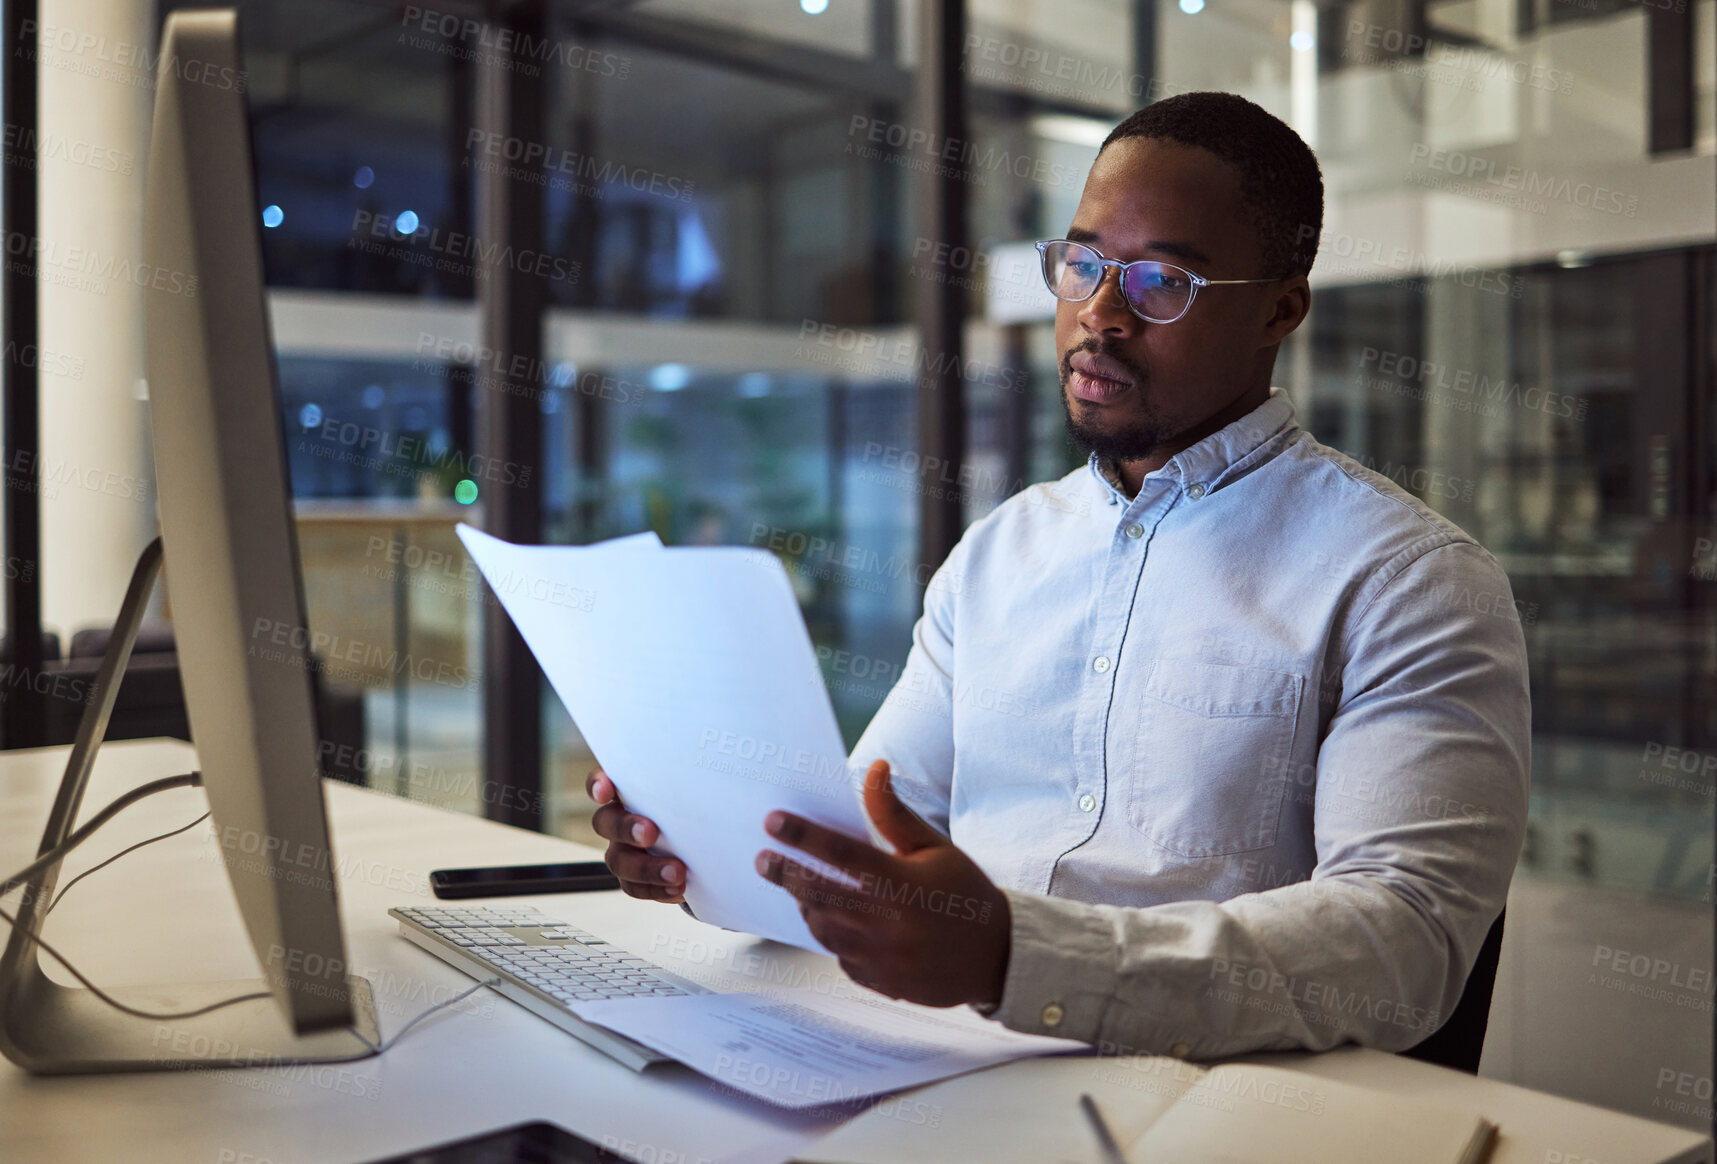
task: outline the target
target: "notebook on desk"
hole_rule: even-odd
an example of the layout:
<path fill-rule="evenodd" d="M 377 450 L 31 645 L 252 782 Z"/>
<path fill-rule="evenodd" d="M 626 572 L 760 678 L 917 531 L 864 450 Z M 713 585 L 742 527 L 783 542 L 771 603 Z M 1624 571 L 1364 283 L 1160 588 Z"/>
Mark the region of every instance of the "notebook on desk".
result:
<path fill-rule="evenodd" d="M 1100 1161 L 1103 1155 L 1078 1103 L 1081 1094 L 1090 1094 L 1131 1164 L 1235 1164 L 1266 1160 L 1274 1164 L 1311 1164 L 1388 1159 L 1397 1164 L 1480 1164 L 1487 1156 L 1497 1128 L 1475 1113 L 1273 1067 L 1231 1063 L 1207 1069 L 1162 1057 L 1068 1057 L 1022 1061 L 966 1075 L 885 1100 L 800 1153 L 801 1164 L 877 1164 L 908 1159 L 925 1164 L 983 1161 L 993 1164 Z"/>

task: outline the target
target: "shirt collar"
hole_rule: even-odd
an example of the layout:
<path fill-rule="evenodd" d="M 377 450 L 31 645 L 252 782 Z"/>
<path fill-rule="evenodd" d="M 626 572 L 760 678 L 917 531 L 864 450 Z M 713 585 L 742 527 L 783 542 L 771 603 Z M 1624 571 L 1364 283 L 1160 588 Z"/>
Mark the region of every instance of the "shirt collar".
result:
<path fill-rule="evenodd" d="M 1145 482 L 1164 480 L 1176 482 L 1185 490 L 1197 484 L 1205 494 L 1224 485 L 1230 470 L 1294 420 L 1295 411 L 1286 391 L 1273 385 L 1266 400 L 1250 412 L 1171 457 L 1165 465 L 1145 475 Z M 1088 461 L 1092 476 L 1125 502 L 1129 501 L 1113 462 L 1092 452 Z"/>

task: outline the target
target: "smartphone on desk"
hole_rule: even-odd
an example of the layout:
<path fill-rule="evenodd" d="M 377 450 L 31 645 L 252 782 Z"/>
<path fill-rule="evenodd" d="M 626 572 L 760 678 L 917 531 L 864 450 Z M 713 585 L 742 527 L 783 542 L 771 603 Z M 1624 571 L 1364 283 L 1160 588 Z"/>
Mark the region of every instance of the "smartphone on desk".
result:
<path fill-rule="evenodd" d="M 443 899 L 461 899 L 506 896 L 611 890 L 619 888 L 620 882 L 602 862 L 582 862 L 437 870 L 430 872 L 430 884 L 435 897 Z"/>

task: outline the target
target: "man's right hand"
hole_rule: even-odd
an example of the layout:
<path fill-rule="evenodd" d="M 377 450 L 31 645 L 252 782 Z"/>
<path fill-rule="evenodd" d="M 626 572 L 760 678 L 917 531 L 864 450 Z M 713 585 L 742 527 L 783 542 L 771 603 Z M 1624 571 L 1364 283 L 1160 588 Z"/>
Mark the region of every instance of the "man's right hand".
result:
<path fill-rule="evenodd" d="M 621 888 L 632 897 L 674 903 L 684 902 L 685 865 L 678 859 L 653 855 L 645 850 L 661 838 L 658 826 L 647 818 L 627 811 L 612 780 L 599 768 L 591 771 L 587 779 L 587 794 L 599 807 L 591 818 L 594 831 L 610 842 L 605 854 L 605 864 L 621 882 Z"/>

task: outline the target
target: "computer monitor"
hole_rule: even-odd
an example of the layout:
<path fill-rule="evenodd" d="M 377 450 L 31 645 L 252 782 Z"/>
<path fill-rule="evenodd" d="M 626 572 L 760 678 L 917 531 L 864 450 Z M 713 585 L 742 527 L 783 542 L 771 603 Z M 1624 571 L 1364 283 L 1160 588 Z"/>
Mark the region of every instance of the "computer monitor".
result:
<path fill-rule="evenodd" d="M 348 974 L 320 771 L 309 645 L 262 273 L 261 248 L 236 20 L 233 10 L 175 11 L 165 25 L 158 63 L 144 230 L 146 268 L 160 274 L 146 289 L 147 367 L 161 534 L 139 564 L 49 823 L 44 852 L 67 836 L 163 551 L 188 716 L 215 833 L 263 979 L 108 991 L 127 1005 L 154 1016 L 187 1011 L 250 991 L 267 992 L 259 999 L 185 1019 L 140 1018 L 45 978 L 24 930 L 40 927 L 58 867 L 31 883 L 0 969 L 0 1050 L 33 1072 L 60 1073 L 353 1059 L 370 1053 L 377 1034 L 368 983 Z"/>

